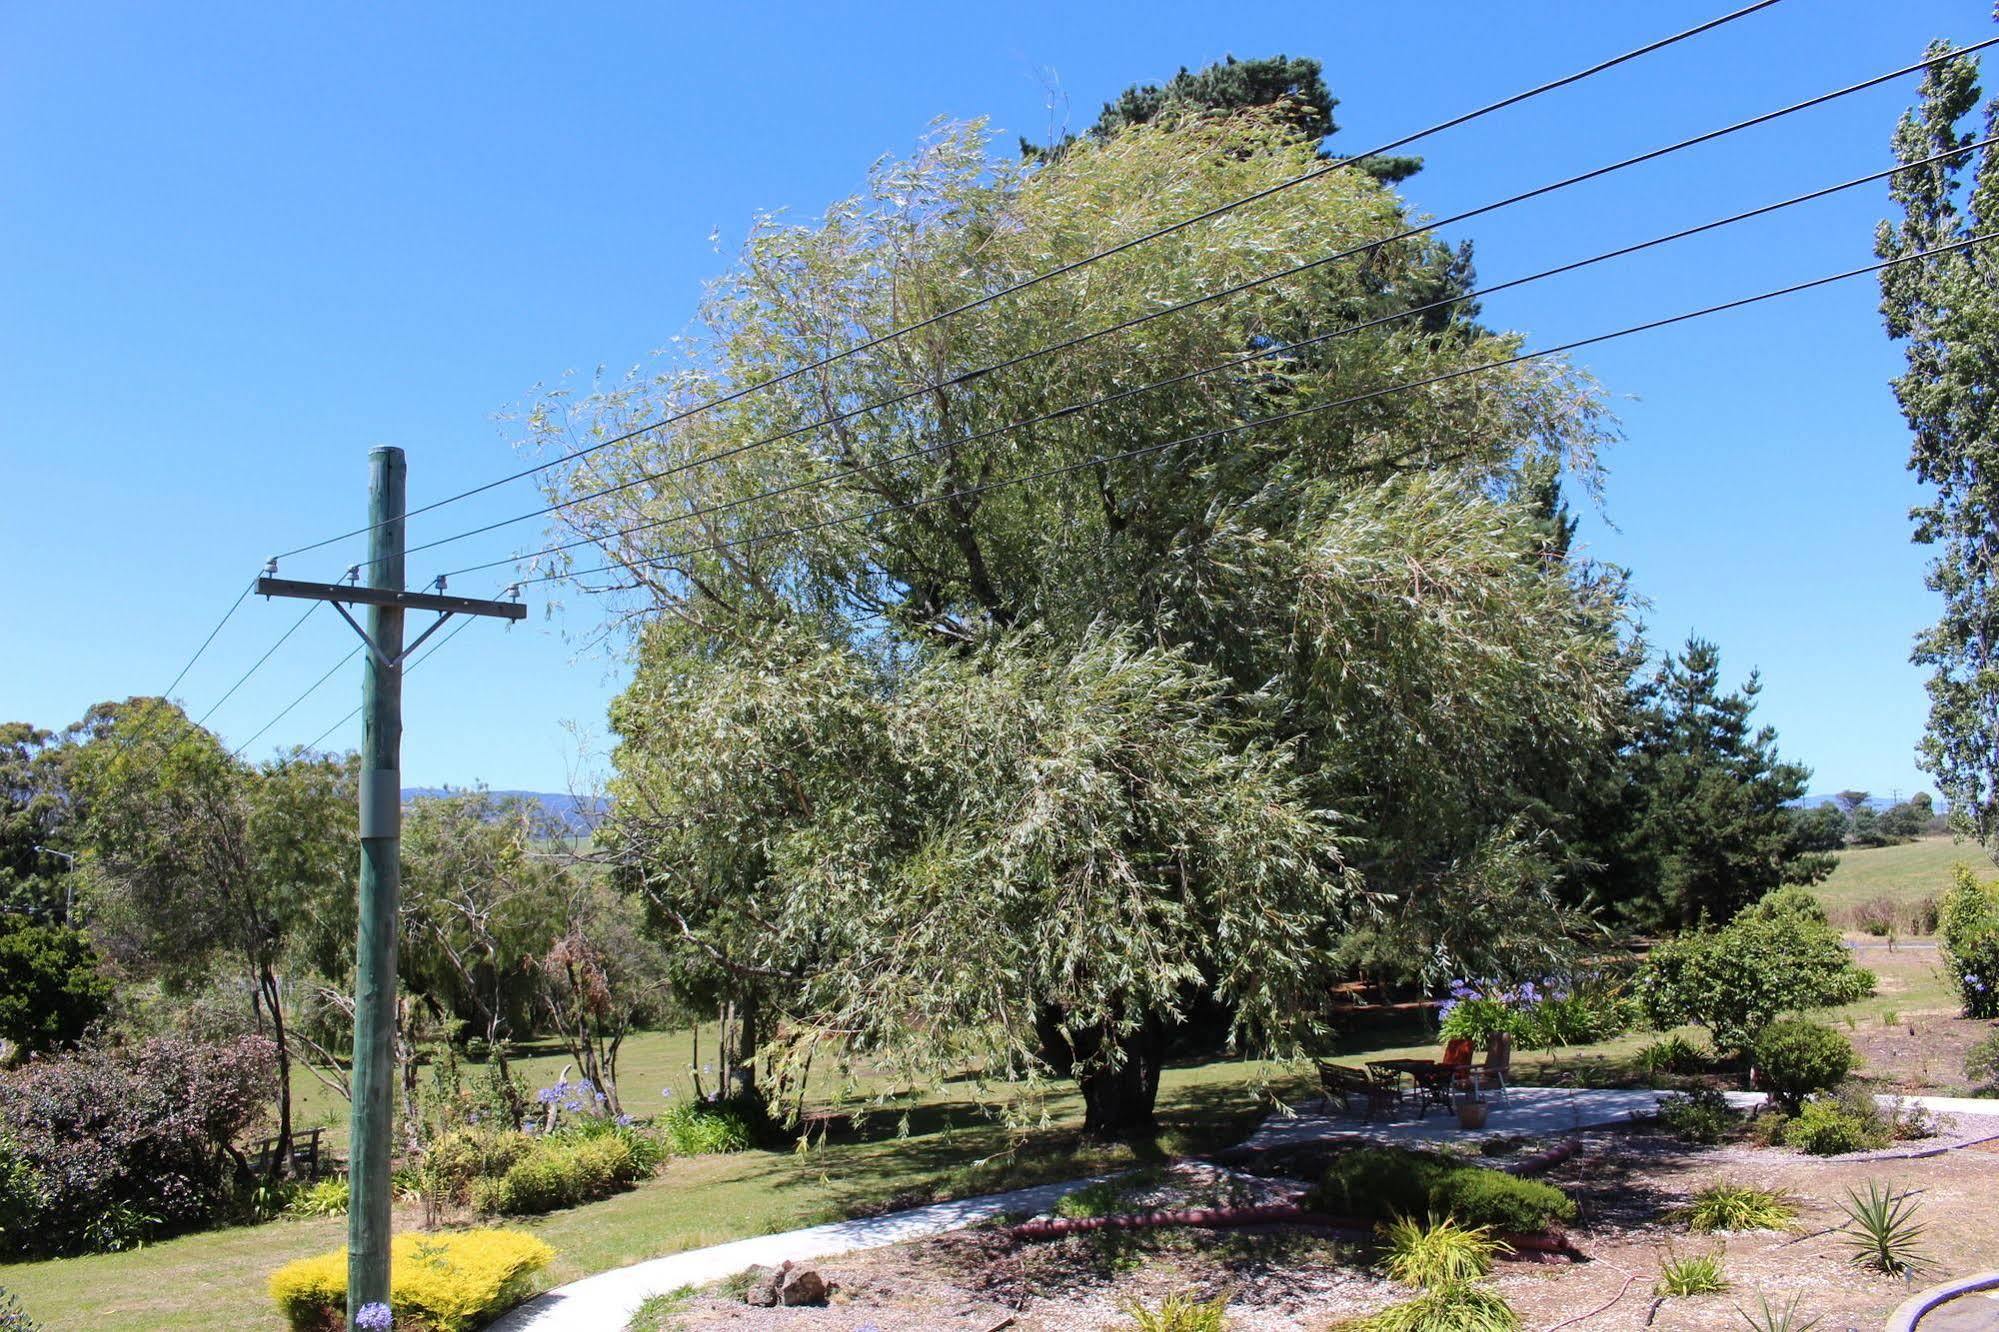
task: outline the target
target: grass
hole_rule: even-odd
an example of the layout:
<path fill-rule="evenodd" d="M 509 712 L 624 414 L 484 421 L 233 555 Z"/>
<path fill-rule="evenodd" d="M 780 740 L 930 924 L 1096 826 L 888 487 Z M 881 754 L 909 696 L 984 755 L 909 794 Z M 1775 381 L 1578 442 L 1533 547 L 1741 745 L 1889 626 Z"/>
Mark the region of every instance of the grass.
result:
<path fill-rule="evenodd" d="M 1465 1227 L 1449 1217 L 1431 1218 L 1427 1224 L 1399 1216 L 1380 1228 L 1386 1251 L 1379 1263 L 1384 1274 L 1405 1285 L 1429 1290 L 1464 1284 L 1490 1273 L 1496 1253 L 1510 1248 L 1494 1239 L 1490 1226 Z"/>
<path fill-rule="evenodd" d="M 678 1316 L 689 1310 L 694 1292 L 693 1287 L 684 1287 L 673 1292 L 649 1297 L 640 1305 L 626 1325 L 624 1332 L 671 1332 L 679 1326 Z"/>
<path fill-rule="evenodd" d="M 928 1096 L 909 1107 L 907 1137 L 893 1121 L 875 1126 L 867 1136 L 843 1135 L 803 1155 L 786 1148 L 671 1161 L 658 1178 L 604 1201 L 534 1219 L 522 1225 L 557 1249 L 558 1258 L 545 1275 L 551 1284 L 692 1248 L 943 1198 L 974 1196 L 1040 1182 L 1161 1164 L 1177 1155 L 1206 1153 L 1239 1140 L 1268 1109 L 1249 1084 L 1258 1075 L 1280 1075 L 1275 1090 L 1303 1097 L 1304 1080 L 1287 1081 L 1271 1066 L 1220 1061 L 1169 1068 L 1161 1079 L 1158 1138 L 1141 1146 L 1087 1147 L 1075 1135 L 1083 1107 L 1073 1092 L 1049 1097 L 1046 1127 L 1013 1132 L 967 1100 Z M 287 1220 L 185 1236 L 131 1252 L 0 1266 L 0 1280 L 50 1332 L 269 1332 L 280 1325 L 263 1288 L 268 1273 L 285 1262 L 338 1248 L 344 1241 L 344 1217 Z M 412 1212 L 398 1217 L 398 1228 L 417 1224 Z"/>
<path fill-rule="evenodd" d="M 1961 862 L 1982 866 L 1983 856 L 1977 847 L 1946 837 L 1926 837 L 1911 843 L 1877 848 L 1857 848 L 1840 853 L 1835 871 L 1813 889 L 1836 922 L 1844 923 L 1844 914 L 1857 905 L 1885 896 L 1907 906 L 1929 895 L 1940 895 L 1951 886 L 1953 867 Z"/>

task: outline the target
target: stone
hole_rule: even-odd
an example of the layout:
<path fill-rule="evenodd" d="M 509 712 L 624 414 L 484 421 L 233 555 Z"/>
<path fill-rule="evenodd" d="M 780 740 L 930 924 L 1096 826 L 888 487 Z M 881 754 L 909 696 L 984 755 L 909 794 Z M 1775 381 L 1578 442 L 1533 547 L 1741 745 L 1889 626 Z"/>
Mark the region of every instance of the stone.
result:
<path fill-rule="evenodd" d="M 779 1302 L 779 1286 L 784 1274 L 784 1269 L 754 1266 L 744 1271 L 750 1282 L 742 1295 L 746 1304 L 759 1307 L 775 1307 Z"/>
<path fill-rule="evenodd" d="M 826 1304 L 828 1285 L 816 1270 L 809 1268 L 794 1268 L 788 1263 L 782 1268 L 777 1290 L 777 1304 L 786 1307 Z"/>

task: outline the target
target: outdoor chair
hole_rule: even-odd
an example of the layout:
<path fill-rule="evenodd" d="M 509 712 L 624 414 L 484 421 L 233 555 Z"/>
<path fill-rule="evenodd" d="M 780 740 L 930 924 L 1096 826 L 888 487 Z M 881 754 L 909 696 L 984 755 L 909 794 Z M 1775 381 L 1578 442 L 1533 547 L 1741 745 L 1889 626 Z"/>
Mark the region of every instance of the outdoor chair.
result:
<path fill-rule="evenodd" d="M 1470 1038 L 1459 1037 L 1447 1040 L 1442 1057 L 1438 1062 L 1446 1066 L 1461 1068 L 1471 1066 L 1474 1054 L 1474 1043 Z"/>
<path fill-rule="evenodd" d="M 1509 1033 L 1499 1032 L 1489 1038 L 1481 1072 L 1484 1085 L 1496 1089 L 1499 1101 L 1507 1100 L 1507 1076 L 1510 1070 L 1511 1048 L 1512 1037 Z"/>
<path fill-rule="evenodd" d="M 1382 1085 L 1366 1071 L 1318 1061 L 1316 1066 L 1321 1087 L 1329 1104 L 1348 1114 L 1359 1113 L 1372 1123 L 1379 1111 L 1384 1111 L 1400 1101 L 1399 1091 Z"/>

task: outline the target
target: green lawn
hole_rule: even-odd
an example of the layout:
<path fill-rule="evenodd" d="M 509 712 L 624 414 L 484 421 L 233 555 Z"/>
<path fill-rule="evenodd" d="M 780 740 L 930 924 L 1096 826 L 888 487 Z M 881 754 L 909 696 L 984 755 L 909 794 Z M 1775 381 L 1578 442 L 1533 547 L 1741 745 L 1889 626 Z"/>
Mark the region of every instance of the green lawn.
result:
<path fill-rule="evenodd" d="M 921 1202 L 990 1192 L 1226 1146 L 1241 1139 L 1276 1100 L 1310 1095 L 1310 1079 L 1298 1068 L 1219 1060 L 1170 1068 L 1161 1080 L 1159 1140 L 1140 1149 L 1080 1147 L 1075 1135 L 1082 1107 L 1073 1092 L 1050 1096 L 1035 1128 L 1012 1130 L 985 1114 L 962 1085 L 902 1100 L 909 1119 L 904 1133 L 899 1112 L 880 1113 L 864 1132 L 836 1133 L 832 1142 L 803 1154 L 789 1149 L 675 1161 L 645 1185 L 609 1200 L 524 1223 L 559 1251 L 551 1284 L 693 1247 Z M 344 1241 L 343 1223 L 337 1219 L 269 1223 L 183 1237 L 130 1253 L 0 1266 L 0 1287 L 14 1291 L 51 1332 L 143 1332 L 150 1329 L 203 1329 L 207 1332 L 267 1332 L 280 1326 L 263 1293 L 264 1278 L 283 1262 L 335 1248 Z M 676 1032 L 644 1034 L 627 1043 L 621 1078 L 628 1107 L 643 1115 L 662 1103 L 660 1086 L 688 1094 L 690 1036 Z M 1334 1058 L 1435 1054 L 1435 1040 L 1415 1022 L 1357 1033 L 1338 1043 Z M 1516 1070 L 1530 1078 L 1545 1066 L 1612 1065 L 1654 1036 L 1647 1033 L 1560 1055 L 1520 1053 Z M 336 1122 L 345 1105 L 332 1095 L 301 1091 L 308 1121 Z M 552 1054 L 525 1060 L 530 1075 L 545 1081 L 561 1069 L 563 1058 Z M 834 1092 L 831 1079 L 818 1084 L 814 1099 Z"/>
<path fill-rule="evenodd" d="M 1966 863 L 1982 876 L 1992 874 L 1992 863 L 1979 846 L 1947 837 L 1928 837 L 1897 846 L 1848 850 L 1841 853 L 1834 873 L 1814 889 L 1836 920 L 1844 909 L 1883 896 L 1907 905 L 1930 895 L 1941 895 L 1951 884 L 1955 864 Z"/>

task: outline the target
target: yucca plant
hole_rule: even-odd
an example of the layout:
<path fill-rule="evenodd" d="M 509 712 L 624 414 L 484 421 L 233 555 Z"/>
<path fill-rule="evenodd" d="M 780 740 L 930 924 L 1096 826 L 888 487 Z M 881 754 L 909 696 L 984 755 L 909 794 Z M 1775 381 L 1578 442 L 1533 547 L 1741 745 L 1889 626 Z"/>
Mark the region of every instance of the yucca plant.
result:
<path fill-rule="evenodd" d="M 1470 1283 L 1432 1289 L 1411 1300 L 1390 1306 L 1348 1326 L 1359 1332 L 1515 1332 L 1521 1326 L 1518 1314 L 1502 1296 L 1482 1284 Z"/>
<path fill-rule="evenodd" d="M 1465 1227 L 1449 1216 L 1440 1219 L 1433 1215 L 1425 1223 L 1400 1215 L 1378 1228 L 1388 1248 L 1379 1265 L 1390 1278 L 1420 1289 L 1438 1289 L 1467 1283 L 1490 1272 L 1496 1253 L 1511 1248 L 1494 1239 L 1490 1226 Z"/>
<path fill-rule="evenodd" d="M 1225 1313 L 1227 1299 L 1226 1294 L 1204 1303 L 1191 1292 L 1183 1291 L 1169 1294 L 1155 1311 L 1135 1300 L 1124 1304 L 1123 1311 L 1127 1318 L 1126 1332 L 1225 1332 L 1228 1324 Z"/>
<path fill-rule="evenodd" d="M 1796 1218 L 1796 1206 L 1779 1191 L 1721 1181 L 1697 1191 L 1686 1205 L 1673 1214 L 1685 1222 L 1690 1230 L 1699 1233 L 1751 1230 L 1783 1230 Z"/>
<path fill-rule="evenodd" d="M 1855 1262 L 1888 1275 L 1899 1276 L 1910 1273 L 1929 1262 L 1920 1250 L 1919 1240 L 1928 1227 L 1916 1218 L 1918 1206 L 1910 1193 L 1896 1193 L 1871 1180 L 1867 1182 L 1865 1193 L 1850 1189 L 1841 1207 L 1849 1219 L 1843 1231 Z"/>
<path fill-rule="evenodd" d="M 1660 1278 L 1653 1289 L 1656 1295 L 1667 1297 L 1682 1297 L 1722 1292 L 1730 1286 L 1723 1269 L 1721 1252 L 1716 1250 L 1684 1257 L 1670 1252 L 1662 1262 Z"/>
<path fill-rule="evenodd" d="M 1767 1298 L 1759 1296 L 1759 1310 L 1753 1314 L 1737 1306 L 1737 1311 L 1753 1332 L 1807 1332 L 1822 1321 L 1822 1316 L 1815 1316 L 1801 1321 L 1798 1312 L 1799 1296 L 1795 1294 L 1781 1309 L 1771 1305 Z"/>

